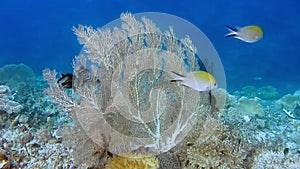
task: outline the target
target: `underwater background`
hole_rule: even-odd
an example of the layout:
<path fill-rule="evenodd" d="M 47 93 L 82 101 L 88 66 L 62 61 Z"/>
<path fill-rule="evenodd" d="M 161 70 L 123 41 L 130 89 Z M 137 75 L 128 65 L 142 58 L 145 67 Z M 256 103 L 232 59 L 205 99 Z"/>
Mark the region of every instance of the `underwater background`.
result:
<path fill-rule="evenodd" d="M 259 86 L 264 85 L 271 85 L 275 87 L 283 94 L 290 92 L 300 87 L 299 65 L 299 56 L 300 50 L 298 46 L 300 35 L 299 31 L 300 21 L 298 7 L 300 2 L 293 0 L 282 1 L 278 0 L 267 0 L 262 2 L 254 0 L 237 1 L 233 0 L 215 1 L 195 1 L 191 0 L 183 1 L 152 1 L 146 2 L 129 0 L 131 1 L 97 1 L 93 0 L 79 1 L 53 1 L 49 2 L 31 1 L 1 0 L 0 15 L 2 25 L 0 29 L 1 33 L 0 46 L 0 65 L 15 63 L 23 63 L 29 65 L 37 74 L 41 74 L 42 70 L 47 67 L 56 69 L 61 72 L 71 72 L 72 68 L 70 63 L 74 56 L 78 54 L 82 47 L 78 43 L 72 31 L 72 27 L 80 24 L 101 27 L 119 17 L 120 13 L 128 11 L 132 13 L 147 12 L 158 12 L 167 13 L 181 17 L 195 25 L 206 34 L 213 44 L 218 52 L 225 69 L 229 91 L 233 91 L 247 85 Z M 224 35 L 229 32 L 224 25 L 237 26 L 244 26 L 253 24 L 261 26 L 264 32 L 264 38 L 257 43 L 248 44 L 235 39 L 225 38 Z M 255 80 L 258 76 L 262 80 Z"/>
<path fill-rule="evenodd" d="M 25 0 L 0 0 L 0 118 L 0 169 L 6 168 L 128 168 L 138 163 L 139 168 L 155 168 L 159 165 L 161 169 L 180 168 L 300 168 L 300 87 L 299 64 L 300 14 L 299 10 L 300 2 L 296 0 L 267 0 L 263 1 L 255 0 L 213 0 L 209 1 L 185 0 L 146 1 L 96 0 L 35 1 Z M 187 138 L 170 150 L 156 156 L 140 156 L 136 162 L 136 155 L 119 156 L 94 143 L 83 130 L 74 114 L 76 110 L 72 105 L 73 101 L 70 96 L 71 89 L 65 89 L 57 84 L 58 78 L 67 73 L 80 73 L 80 64 L 72 62 L 75 56 L 80 55 L 83 45 L 78 42 L 79 36 L 74 34 L 74 27 L 79 32 L 79 24 L 99 28 L 120 17 L 123 12 L 137 13 L 148 12 L 166 13 L 180 17 L 195 25 L 209 38 L 219 55 L 225 71 L 227 88 L 201 93 L 203 104 L 199 109 L 194 128 Z M 253 43 L 247 43 L 231 37 L 224 37 L 229 32 L 225 25 L 240 27 L 250 25 L 259 25 L 265 33 L 260 41 Z M 109 96 L 104 89 L 104 94 L 95 93 L 103 105 L 107 104 L 105 98 Z M 85 88 L 76 91 L 84 97 Z M 132 125 L 126 131 L 141 127 Z M 175 112 L 177 107 L 170 107 L 169 112 Z M 79 80 L 75 83 L 84 85 L 86 83 Z M 114 117 L 105 117 L 113 121 L 118 118 Z M 78 67 L 74 72 L 72 64 Z M 87 116 L 89 110 L 84 110 Z M 102 78 L 107 76 L 100 73 Z M 95 81 L 89 83 L 94 85 Z"/>

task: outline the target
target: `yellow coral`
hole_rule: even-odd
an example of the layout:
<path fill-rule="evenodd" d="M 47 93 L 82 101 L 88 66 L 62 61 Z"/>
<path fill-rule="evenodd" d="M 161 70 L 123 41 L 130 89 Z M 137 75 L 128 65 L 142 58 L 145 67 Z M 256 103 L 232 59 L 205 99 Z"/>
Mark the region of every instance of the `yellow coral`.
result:
<path fill-rule="evenodd" d="M 106 169 L 155 169 L 159 168 L 159 163 L 158 159 L 154 156 L 151 155 L 147 156 L 143 156 L 132 154 L 128 154 L 124 156 L 117 156 L 108 161 L 107 166 L 106 164 Z"/>

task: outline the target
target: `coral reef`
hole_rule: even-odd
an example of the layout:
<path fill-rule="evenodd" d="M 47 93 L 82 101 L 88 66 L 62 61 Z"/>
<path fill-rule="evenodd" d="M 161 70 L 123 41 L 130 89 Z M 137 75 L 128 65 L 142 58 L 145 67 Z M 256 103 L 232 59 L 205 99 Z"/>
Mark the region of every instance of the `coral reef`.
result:
<path fill-rule="evenodd" d="M 255 101 L 260 103 L 259 110 L 263 110 L 265 116 L 252 116 L 249 114 L 240 115 L 236 113 L 242 110 L 238 105 L 238 102 L 231 105 L 226 109 L 224 111 L 220 112 L 220 116 L 223 122 L 241 133 L 241 138 L 246 142 L 254 146 L 258 147 L 262 146 L 282 153 L 285 149 L 289 149 L 290 154 L 297 155 L 300 143 L 300 135 L 299 131 L 300 121 L 294 119 L 288 118 L 286 114 L 283 112 L 282 105 L 292 105 L 298 101 L 297 96 L 289 94 L 285 96 L 278 100 L 267 99 L 267 100 L 258 99 Z M 256 112 L 255 111 L 254 107 L 252 112 Z M 248 98 L 245 99 L 249 100 Z"/>
<path fill-rule="evenodd" d="M 206 124 L 204 125 L 205 129 L 197 135 L 191 137 L 185 141 L 186 144 L 180 148 L 178 155 L 182 166 L 187 169 L 216 168 L 245 168 L 245 161 L 251 150 L 247 144 L 242 141 L 239 133 L 219 123 L 215 120 L 209 117 Z M 213 122 L 216 126 L 211 126 Z M 209 134 L 203 134 L 207 132 Z"/>
<path fill-rule="evenodd" d="M 251 168 L 255 169 L 266 168 L 299 168 L 300 162 L 299 156 L 300 134 L 300 121 L 289 118 L 283 113 L 282 108 L 293 108 L 299 101 L 299 91 L 284 96 L 277 101 L 266 98 L 267 100 L 231 95 L 222 89 L 212 90 L 211 95 L 215 98 L 213 106 L 217 111 L 212 114 L 198 114 L 194 116 L 196 122 L 188 137 L 175 147 L 157 156 L 140 156 L 136 158 L 125 156 L 118 156 L 109 152 L 105 148 L 109 140 L 104 140 L 101 146 L 97 144 L 89 137 L 81 126 L 76 113 L 65 113 L 55 108 L 55 105 L 51 104 L 49 98 L 42 95 L 41 92 L 45 85 L 37 80 L 39 89 L 33 89 L 29 100 L 23 100 L 28 106 L 33 99 L 35 103 L 18 112 L 12 110 L 10 114 L 0 110 L 1 129 L 0 134 L 0 168 L 100 168 L 126 168 L 130 166 L 134 168 L 159 168 L 163 169 L 196 168 Z M 11 100 L 16 97 L 25 97 L 16 95 L 6 86 L 1 85 L 0 89 L 1 97 Z M 199 108 L 199 112 L 208 112 L 209 106 L 208 93 L 200 94 L 200 100 L 205 106 Z M 70 97 L 69 90 L 61 90 L 57 97 Z M 263 108 L 264 116 L 256 115 L 256 111 Z M 68 111 L 71 107 L 64 107 L 63 111 Z M 71 116 L 73 120 L 71 124 L 67 116 Z M 260 104 L 258 109 L 254 105 Z M 52 71 L 51 77 L 55 77 Z M 114 122 L 121 124 L 118 120 Z"/>
<path fill-rule="evenodd" d="M 113 157 L 113 158 L 109 160 L 106 166 L 106 169 L 126 169 L 130 168 L 131 169 L 158 169 L 159 167 L 159 162 L 157 158 L 156 157 L 151 155 L 147 156 L 143 156 L 132 154 L 125 154 L 127 155 Z"/>
<path fill-rule="evenodd" d="M 37 78 L 34 87 L 29 84 L 24 92 L 12 92 L 9 87 L 0 84 L 0 103 L 1 107 L 0 116 L 0 126 L 2 130 L 0 132 L 1 137 L 0 144 L 1 145 L 0 150 L 1 158 L 4 157 L 1 164 L 3 169 L 5 167 L 12 168 L 69 168 L 72 164 L 72 158 L 69 151 L 61 142 L 61 140 L 56 133 L 60 126 L 67 122 L 67 118 L 64 113 L 56 113 L 58 109 L 56 109 L 52 102 L 43 95 L 43 91 L 45 87 L 45 82 L 40 81 L 41 78 Z M 12 101 L 14 100 L 18 100 L 18 102 Z"/>
<path fill-rule="evenodd" d="M 254 169 L 299 169 L 300 163 L 300 157 L 297 155 L 290 157 L 291 156 L 287 156 L 282 152 L 276 152 L 268 150 L 266 150 L 262 152 L 255 157 L 252 167 Z"/>
<path fill-rule="evenodd" d="M 272 86 L 268 85 L 269 86 L 263 86 L 259 88 L 258 88 L 254 86 L 247 86 L 243 87 L 241 91 L 235 91 L 234 94 L 235 95 L 239 97 L 243 97 L 242 96 L 249 98 L 253 98 L 257 97 L 261 99 L 268 100 L 274 100 L 278 99 L 279 95 L 277 89 Z"/>
<path fill-rule="evenodd" d="M 188 36 L 181 39 L 176 37 L 172 27 L 163 32 L 150 20 L 146 18 L 136 19 L 129 12 L 121 15 L 121 28 L 94 29 L 90 27 L 80 26 L 74 29 L 80 43 L 84 45 L 82 52 L 73 60 L 74 72 L 66 87 L 57 83 L 57 72 L 47 69 L 42 73 L 48 85 L 40 77 L 36 77 L 31 69 L 25 65 L 10 65 L 0 68 L 1 75 L 0 80 L 0 168 L 108 168 L 159 168 L 163 169 L 198 168 L 299 168 L 300 120 L 288 118 L 282 109 L 293 110 L 300 101 L 300 91 L 286 95 L 276 101 L 278 94 L 277 90 L 271 86 L 264 86 L 259 88 L 248 86 L 230 95 L 225 89 L 217 89 L 210 92 L 197 93 L 178 85 L 168 83 L 171 76 L 168 72 L 173 71 L 179 72 L 199 69 L 194 56 L 197 50 Z M 186 67 L 183 60 L 189 63 L 190 67 Z M 108 125 L 112 128 L 106 128 L 104 124 Z M 46 97 L 42 91 L 47 87 L 45 91 Z"/>
<path fill-rule="evenodd" d="M 9 114 L 15 113 L 19 113 L 22 109 L 24 107 L 17 102 L 13 101 L 14 97 L 14 95 L 11 91 L 8 86 L 0 85 L 0 110 L 4 111 Z"/>
<path fill-rule="evenodd" d="M 1 73 L 0 82 L 0 87 L 0 110 L 4 111 L 10 114 L 7 120 L 11 121 L 17 117 L 21 120 L 25 120 L 29 125 L 39 128 L 43 126 L 47 126 L 51 129 L 52 128 L 57 129 L 56 122 L 57 120 L 61 120 L 62 123 L 68 118 L 62 113 L 59 114 L 60 110 L 50 101 L 49 97 L 47 97 L 43 94 L 43 90 L 47 87 L 47 83 L 40 76 L 36 77 L 33 71 L 29 66 L 22 64 L 12 64 L 10 65 L 6 65 L 0 68 L 0 75 Z M 3 126 L 9 122 L 3 121 L 5 122 L 0 124 Z"/>
<path fill-rule="evenodd" d="M 23 168 L 27 169 L 34 168 L 69 168 L 73 163 L 68 149 L 63 146 L 60 139 L 52 136 L 51 133 L 44 129 L 36 131 L 25 123 L 26 124 L 20 124 L 0 132 L 1 137 L 0 141 L 1 145 L 0 150 L 1 157 L 5 156 L 6 164 L 10 163 L 8 164 L 13 168 Z M 2 164 L 4 165 L 3 159 Z"/>

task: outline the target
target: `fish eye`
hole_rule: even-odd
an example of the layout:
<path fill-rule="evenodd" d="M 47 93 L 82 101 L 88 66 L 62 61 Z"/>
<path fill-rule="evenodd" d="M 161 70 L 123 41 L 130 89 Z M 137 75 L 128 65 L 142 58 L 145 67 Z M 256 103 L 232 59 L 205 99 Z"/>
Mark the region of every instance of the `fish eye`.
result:
<path fill-rule="evenodd" d="M 214 87 L 215 86 L 218 84 L 214 83 Z"/>

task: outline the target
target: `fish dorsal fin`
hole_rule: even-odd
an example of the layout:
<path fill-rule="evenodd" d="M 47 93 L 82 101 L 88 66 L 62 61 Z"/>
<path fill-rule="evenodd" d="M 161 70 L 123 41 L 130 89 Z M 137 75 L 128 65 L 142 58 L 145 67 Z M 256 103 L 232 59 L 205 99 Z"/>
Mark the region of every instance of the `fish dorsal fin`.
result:
<path fill-rule="evenodd" d="M 227 28 L 232 31 L 237 32 L 238 30 L 237 29 L 230 26 L 226 25 Z"/>
<path fill-rule="evenodd" d="M 170 71 L 176 76 L 174 78 L 169 81 L 172 82 L 183 81 L 185 77 L 185 76 L 180 74 L 173 71 Z"/>
<path fill-rule="evenodd" d="M 176 72 L 172 71 L 171 72 L 176 75 L 181 77 L 185 77 L 185 76 Z"/>

